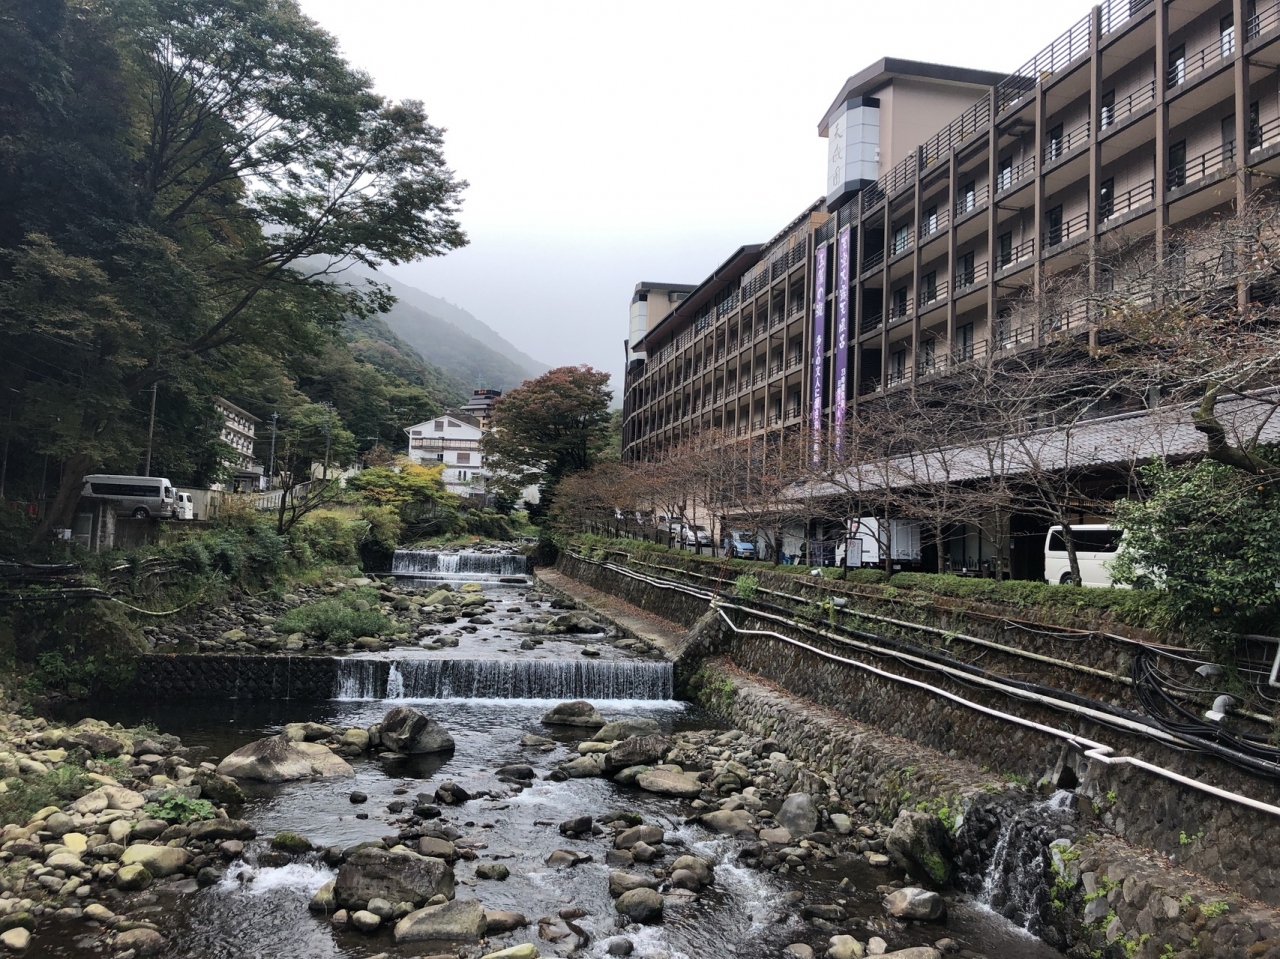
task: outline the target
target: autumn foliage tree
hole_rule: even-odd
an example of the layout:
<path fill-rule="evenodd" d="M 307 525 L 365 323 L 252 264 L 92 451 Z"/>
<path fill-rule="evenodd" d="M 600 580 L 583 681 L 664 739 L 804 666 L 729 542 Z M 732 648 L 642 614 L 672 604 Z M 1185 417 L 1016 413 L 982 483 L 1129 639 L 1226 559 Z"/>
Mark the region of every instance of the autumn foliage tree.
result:
<path fill-rule="evenodd" d="M 613 395 L 608 388 L 609 375 L 585 365 L 556 368 L 508 392 L 494 406 L 492 429 L 483 442 L 496 489 L 513 494 L 533 484 L 539 487 L 540 503 L 531 513 L 535 519 L 545 515 L 552 502 L 558 485 L 568 475 L 591 468 L 608 442 L 609 405 Z"/>

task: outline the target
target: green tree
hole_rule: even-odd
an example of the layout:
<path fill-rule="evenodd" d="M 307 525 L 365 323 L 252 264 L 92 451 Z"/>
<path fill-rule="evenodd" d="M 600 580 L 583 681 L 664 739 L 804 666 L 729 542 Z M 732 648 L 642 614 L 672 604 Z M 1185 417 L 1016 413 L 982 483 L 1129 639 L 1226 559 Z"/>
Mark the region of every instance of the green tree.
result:
<path fill-rule="evenodd" d="M 541 499 L 535 514 L 544 516 L 553 501 L 556 485 L 567 475 L 590 468 L 608 442 L 611 392 L 608 388 L 609 375 L 585 365 L 556 368 L 508 392 L 494 406 L 492 427 L 484 442 L 494 487 L 510 494 L 537 483 Z"/>
<path fill-rule="evenodd" d="M 414 538 L 456 532 L 462 523 L 457 510 L 458 497 L 446 490 L 443 480 L 444 465 L 424 466 L 400 458 L 391 466 L 367 468 L 350 480 L 348 487 L 357 491 L 378 507 L 391 507 L 397 511 L 403 529 Z"/>
<path fill-rule="evenodd" d="M 1144 499 L 1118 502 L 1117 518 L 1127 532 L 1114 570 L 1120 581 L 1135 582 L 1151 578 L 1167 590 L 1175 617 L 1183 627 L 1206 638 L 1230 641 L 1236 633 L 1272 632 L 1280 612 L 1280 493 L 1273 482 L 1209 459 L 1193 465 L 1172 466 L 1161 462 L 1145 468 L 1142 475 L 1149 492 Z M 1262 447 L 1257 455 L 1274 457 L 1276 451 Z"/>
<path fill-rule="evenodd" d="M 18 417 L 31 454 L 61 463 L 59 491 L 37 536 L 53 524 L 66 525 L 85 473 L 100 467 L 136 468 L 145 431 L 147 394 L 158 385 L 162 411 L 182 397 L 208 398 L 239 347 L 278 357 L 317 353 L 348 316 L 367 316 L 391 303 L 383 288 L 335 281 L 355 261 L 371 267 L 445 253 L 466 243 L 455 216 L 463 187 L 442 158 L 443 135 L 416 101 L 392 102 L 373 92 L 371 79 L 342 60 L 334 39 L 301 14 L 294 0 L 151 0 L 140 2 L 10 1 L 0 28 L 0 71 L 6 126 L 25 135 L 0 138 L 0 335 L 5 345 L 6 378 L 21 394 Z"/>

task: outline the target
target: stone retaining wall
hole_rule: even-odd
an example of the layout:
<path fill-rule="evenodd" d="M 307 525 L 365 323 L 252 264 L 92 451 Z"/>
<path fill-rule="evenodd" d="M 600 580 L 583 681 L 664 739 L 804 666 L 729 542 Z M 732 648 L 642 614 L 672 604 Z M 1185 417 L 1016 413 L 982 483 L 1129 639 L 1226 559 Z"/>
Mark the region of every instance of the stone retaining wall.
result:
<path fill-rule="evenodd" d="M 1048 898 L 1046 939 L 1072 956 L 1113 956 L 1129 959 L 1240 959 L 1247 956 L 1280 959 L 1280 918 L 1274 910 L 1227 895 L 1197 877 L 1111 836 L 1094 832 L 1060 851 L 1055 865 L 1047 869 Z M 926 809 L 952 821 L 967 807 L 989 805 L 1020 792 L 976 766 L 852 720 L 842 712 L 815 705 L 755 677 L 722 657 L 704 662 L 699 678 L 700 700 L 723 712 L 733 727 L 774 739 L 789 758 L 804 762 L 813 771 L 799 778 L 797 786 L 822 801 L 839 802 L 888 823 L 903 809 Z M 1080 816 L 1082 826 L 1098 825 L 1086 807 Z"/>
<path fill-rule="evenodd" d="M 737 634 L 713 625 L 702 638 L 704 645 L 727 654 L 734 664 L 812 702 L 834 709 L 877 730 L 1031 783 L 1043 779 L 1077 788 L 1082 801 L 1107 829 L 1135 844 L 1155 850 L 1212 881 L 1224 883 L 1248 897 L 1280 905 L 1280 845 L 1271 840 L 1280 825 L 1273 816 L 1180 785 L 1131 766 L 1106 766 L 1089 760 L 1062 739 L 963 706 L 932 692 L 872 674 L 777 640 Z M 1280 806 L 1280 783 L 1208 754 L 1171 749 L 1143 736 L 1106 728 L 1084 717 L 944 677 L 937 673 L 799 633 L 795 637 L 812 646 L 933 685 L 985 706 L 1110 745 L 1116 754 L 1139 758 L 1194 779 Z M 1118 683 L 1028 659 L 1005 656 L 956 641 L 945 650 L 950 656 L 979 663 L 995 677 L 1010 676 L 1120 704 L 1131 701 L 1127 689 L 1121 696 Z M 639 581 L 581 559 L 562 556 L 560 568 L 600 590 L 624 596 L 633 605 L 688 624 L 707 609 L 705 601 Z M 1075 642 L 1071 661 L 1107 670 L 1124 668 L 1114 643 Z M 1003 643 L 1063 643 L 1050 637 L 1008 631 Z M 739 627 L 780 631 L 776 623 L 736 615 Z M 867 630 L 884 633 L 870 622 L 856 623 Z M 1044 654 L 1063 652 L 1037 645 Z"/>
<path fill-rule="evenodd" d="M 283 699 L 315 700 L 331 698 L 336 684 L 339 660 L 329 657 L 248 655 L 180 654 L 176 655 L 146 655 L 139 659 L 135 678 L 125 695 L 142 696 L 158 703 L 186 699 L 225 699 L 260 700 Z"/>

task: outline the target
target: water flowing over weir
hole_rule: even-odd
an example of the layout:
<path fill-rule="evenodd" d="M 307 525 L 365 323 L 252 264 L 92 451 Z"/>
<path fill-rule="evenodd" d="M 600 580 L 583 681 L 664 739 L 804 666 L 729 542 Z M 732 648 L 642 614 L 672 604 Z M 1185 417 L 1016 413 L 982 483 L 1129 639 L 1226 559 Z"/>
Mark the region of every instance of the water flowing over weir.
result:
<path fill-rule="evenodd" d="M 391 569 L 394 575 L 441 579 L 460 578 L 495 581 L 507 577 L 527 577 L 530 571 L 528 557 L 518 553 L 448 552 L 417 550 L 395 550 Z"/>
<path fill-rule="evenodd" d="M 674 675 L 671 663 L 607 662 L 530 660 L 384 660 L 347 658 L 339 662 L 334 698 L 341 700 L 399 699 L 438 699 L 671 700 L 674 694 Z"/>

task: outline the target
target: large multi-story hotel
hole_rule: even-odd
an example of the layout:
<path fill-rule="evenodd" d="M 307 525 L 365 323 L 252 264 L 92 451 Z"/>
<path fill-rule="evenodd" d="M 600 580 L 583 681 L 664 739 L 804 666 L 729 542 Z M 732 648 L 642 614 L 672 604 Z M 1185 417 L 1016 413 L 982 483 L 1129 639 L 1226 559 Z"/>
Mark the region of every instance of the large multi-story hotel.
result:
<path fill-rule="evenodd" d="M 1249 0 L 1108 0 L 1009 76 L 888 58 L 849 78 L 818 124 L 830 144 L 826 194 L 766 243 L 741 247 L 696 287 L 640 283 L 633 301 L 624 402 L 624 458 L 650 461 L 699 429 L 722 429 L 743 436 L 791 427 L 836 428 L 863 403 L 988 354 L 1036 343 L 1047 331 L 1012 321 L 1011 304 L 1058 272 L 1082 267 L 1101 238 L 1121 233 L 1162 243 L 1169 229 L 1234 207 L 1280 172 L 1280 4 Z M 1055 329 L 1090 328 L 1084 307 L 1055 320 Z"/>

